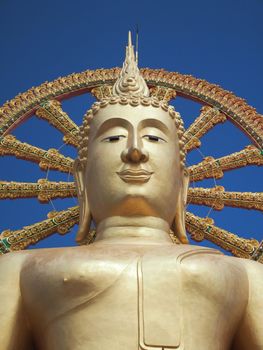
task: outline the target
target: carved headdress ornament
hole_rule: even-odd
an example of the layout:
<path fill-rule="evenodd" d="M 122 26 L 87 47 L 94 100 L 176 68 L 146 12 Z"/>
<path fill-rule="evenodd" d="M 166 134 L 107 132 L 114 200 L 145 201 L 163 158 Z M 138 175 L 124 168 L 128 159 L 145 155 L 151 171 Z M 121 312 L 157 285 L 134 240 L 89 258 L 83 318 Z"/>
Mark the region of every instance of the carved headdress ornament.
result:
<path fill-rule="evenodd" d="M 107 85 L 103 85 L 97 88 L 92 89 L 91 93 L 100 101 L 106 98 L 115 97 L 129 98 L 133 97 L 142 99 L 151 97 L 156 99 L 161 102 L 167 103 L 176 96 L 176 92 L 172 89 L 163 87 L 153 87 L 149 89 L 143 77 L 140 72 L 135 56 L 134 49 L 132 42 L 131 32 L 129 30 L 128 35 L 128 44 L 126 47 L 126 54 L 124 63 L 119 76 L 117 80 L 113 86 Z"/>
<path fill-rule="evenodd" d="M 126 47 L 126 56 L 120 74 L 118 78 L 113 86 L 107 85 L 103 85 L 92 90 L 91 93 L 94 94 L 99 101 L 94 103 L 84 116 L 83 124 L 80 128 L 79 139 L 79 161 L 84 164 L 87 162 L 87 156 L 89 132 L 89 125 L 94 116 L 100 109 L 105 107 L 110 104 L 117 104 L 137 106 L 141 104 L 145 106 L 151 106 L 162 109 L 169 113 L 169 114 L 175 123 L 179 140 L 181 167 L 185 169 L 185 151 L 184 147 L 185 141 L 184 133 L 185 131 L 183 121 L 179 113 L 175 111 L 173 106 L 168 105 L 169 101 L 177 95 L 173 89 L 154 87 L 149 89 L 143 77 L 140 73 L 134 53 L 134 48 L 132 44 L 131 32 L 129 30 L 128 37 L 128 44 Z"/>
<path fill-rule="evenodd" d="M 128 46 L 126 46 L 126 55 L 121 72 L 119 77 L 113 86 L 112 95 L 117 96 L 129 96 L 131 95 L 141 97 L 149 97 L 150 93 L 149 89 L 145 81 L 141 75 L 136 62 L 133 45 L 132 44 L 131 33 L 129 30 L 128 37 Z"/>
<path fill-rule="evenodd" d="M 131 32 L 128 33 L 128 44 L 126 47 L 126 56 L 120 74 L 113 87 L 109 85 L 103 85 L 91 91 L 98 99 L 86 113 L 82 125 L 79 129 L 79 138 L 78 157 L 75 162 L 75 167 L 83 171 L 88 163 L 88 153 L 89 143 L 90 125 L 93 119 L 100 110 L 112 105 L 129 105 L 133 107 L 141 105 L 147 107 L 159 108 L 167 112 L 174 121 L 177 131 L 179 150 L 179 157 L 181 169 L 184 173 L 184 179 L 187 179 L 187 172 L 185 166 L 185 131 L 182 118 L 179 113 L 175 111 L 173 106 L 169 106 L 168 101 L 176 95 L 172 89 L 162 88 L 158 88 L 149 89 L 143 77 L 140 73 L 135 56 L 131 36 Z M 80 227 L 77 237 L 77 241 L 82 242 L 86 241 L 86 237 L 91 223 L 91 214 L 89 210 L 87 191 L 86 194 L 78 194 L 81 198 L 80 215 Z M 176 208 L 175 219 L 172 225 L 172 230 L 176 232 L 181 242 L 186 243 L 188 242 L 185 230 L 184 217 L 184 211 L 182 207 L 185 195 L 181 194 Z M 172 236 L 176 242 L 177 240 L 173 232 Z M 95 236 L 91 234 L 91 240 Z"/>

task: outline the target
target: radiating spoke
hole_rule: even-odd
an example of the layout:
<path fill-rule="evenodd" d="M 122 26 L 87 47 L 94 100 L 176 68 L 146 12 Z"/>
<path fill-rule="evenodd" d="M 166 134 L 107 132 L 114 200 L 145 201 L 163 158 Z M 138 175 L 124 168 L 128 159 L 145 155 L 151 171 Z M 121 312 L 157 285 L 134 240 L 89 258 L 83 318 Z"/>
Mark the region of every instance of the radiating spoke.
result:
<path fill-rule="evenodd" d="M 19 158 L 26 160 L 32 161 L 38 163 L 41 169 L 44 170 L 52 169 L 53 170 L 58 170 L 63 172 L 72 173 L 73 169 L 73 158 L 65 157 L 61 154 L 55 149 L 50 149 L 47 151 L 29 144 L 21 142 L 11 135 L 8 135 L 0 139 L 0 155 L 13 155 Z"/>
<path fill-rule="evenodd" d="M 249 136 L 252 141 L 260 148 L 249 146 L 243 150 L 218 159 L 207 157 L 200 163 L 189 168 L 191 181 L 198 181 L 207 178 L 221 178 L 225 171 L 253 164 L 258 165 L 263 165 L 262 144 L 262 128 L 263 118 L 243 100 L 213 84 L 187 75 L 159 70 L 142 69 L 141 71 L 151 89 L 151 94 L 157 98 L 169 100 L 177 95 L 198 101 L 206 105 L 202 109 L 200 115 L 188 129 L 185 134 L 186 140 L 186 152 L 200 145 L 200 138 L 213 127 L 227 118 Z M 62 109 L 58 101 L 84 93 L 91 92 L 99 98 L 110 91 L 112 86 L 121 71 L 117 68 L 107 70 L 87 71 L 67 76 L 31 89 L 7 102 L 0 109 L 0 135 L 7 135 L 22 122 L 34 114 L 46 120 L 64 134 L 64 141 L 69 144 L 77 146 L 78 127 Z M 0 253 L 22 249 L 56 232 L 65 233 L 78 222 L 78 206 L 61 212 L 52 212 L 47 220 L 41 222 L 16 231 L 4 231 L 0 236 Z M 236 255 L 263 262 L 263 247 L 255 240 L 243 239 L 227 231 L 214 226 L 211 219 L 202 219 L 187 212 L 186 218 L 187 228 L 193 238 L 200 241 L 205 238 L 210 240 Z M 0 155 L 11 155 L 38 163 L 43 170 L 53 169 L 69 173 L 73 167 L 73 160 L 62 155 L 55 149 L 45 150 L 23 143 L 8 135 L 0 139 Z M 225 205 L 262 210 L 262 193 L 250 193 L 228 192 L 218 186 L 213 189 L 196 188 L 189 190 L 188 203 L 207 205 L 220 210 Z M 58 183 L 43 180 L 37 183 L 0 182 L 0 198 L 20 198 L 36 196 L 41 201 L 46 201 L 53 198 L 75 195 L 75 188 L 73 183 Z M 93 232 L 90 237 L 94 238 Z"/>
<path fill-rule="evenodd" d="M 0 235 L 0 254 L 4 254 L 11 251 L 24 249 L 30 245 L 34 244 L 43 239 L 55 233 L 64 234 L 68 232 L 74 225 L 78 223 L 79 219 L 79 208 L 80 207 L 76 206 L 63 211 L 58 212 L 54 211 L 48 214 L 48 219 L 42 221 L 23 228 L 19 230 L 14 231 L 8 230 L 3 231 Z"/>
<path fill-rule="evenodd" d="M 48 121 L 52 125 L 59 130 L 64 134 L 63 141 L 76 147 L 78 146 L 78 142 L 77 137 L 79 130 L 78 126 L 74 123 L 68 115 L 62 110 L 60 101 L 55 100 L 50 100 L 41 104 L 41 108 L 37 109 L 35 114 L 39 117 L 44 119 Z"/>
<path fill-rule="evenodd" d="M 203 106 L 201 109 L 201 113 L 190 126 L 185 133 L 186 141 L 185 148 L 187 152 L 188 152 L 195 148 L 200 146 L 201 144 L 200 138 L 217 124 L 226 121 L 227 119 L 226 115 L 220 112 L 217 108 L 213 108 L 208 106 Z"/>
<path fill-rule="evenodd" d="M 224 249 L 231 252 L 235 256 L 246 258 L 251 258 L 259 246 L 259 242 L 254 239 L 247 239 L 241 238 L 234 234 L 230 232 L 213 225 L 214 221 L 210 218 L 201 218 L 191 213 L 187 212 L 186 215 L 186 229 L 190 234 L 192 239 L 200 242 L 206 239 L 214 243 Z"/>
<path fill-rule="evenodd" d="M 114 86 L 106 84 L 103 84 L 99 86 L 92 89 L 91 88 L 91 93 L 97 100 L 101 100 L 102 99 L 106 96 L 112 96 L 112 87 Z"/>
<path fill-rule="evenodd" d="M 151 96 L 153 96 L 157 98 L 157 99 L 161 101 L 165 101 L 168 103 L 173 99 L 177 98 L 176 97 L 176 91 L 170 88 L 168 88 L 160 86 L 157 86 L 150 88 Z"/>
<path fill-rule="evenodd" d="M 226 192 L 223 186 L 217 186 L 213 188 L 189 188 L 187 202 L 192 204 L 203 205 L 209 206 L 217 210 L 222 210 L 226 204 L 226 206 L 242 208 L 249 209 L 255 209 L 263 211 L 263 192 L 254 192 L 256 193 L 248 192 Z"/>
<path fill-rule="evenodd" d="M 7 199 L 28 198 L 37 197 L 40 202 L 44 203 L 49 202 L 50 199 L 61 198 L 65 198 L 69 197 L 76 196 L 76 188 L 74 182 L 52 182 L 45 179 L 39 179 L 37 183 L 10 182 L 0 181 L 0 199 Z"/>
<path fill-rule="evenodd" d="M 158 87 L 175 90 L 177 94 L 200 102 L 218 107 L 223 112 L 228 116 L 228 118 L 244 131 L 260 148 L 262 144 L 262 116 L 257 113 L 254 108 L 248 106 L 244 100 L 235 96 L 231 93 L 215 85 L 188 75 L 184 75 L 174 72 L 167 72 L 161 69 L 150 69 L 140 69 L 148 85 L 152 87 Z M 72 74 L 66 77 L 61 77 L 51 82 L 46 82 L 23 93 L 18 95 L 10 101 L 7 101 L 0 109 L 0 135 L 6 134 L 26 118 L 34 113 L 39 108 L 39 104 L 51 98 L 59 99 L 85 93 L 102 85 L 112 85 L 116 80 L 120 73 L 120 68 L 113 68 L 111 69 L 101 69 L 94 71 L 85 71 L 81 73 Z"/>
<path fill-rule="evenodd" d="M 154 70 L 147 68 L 141 70 L 146 81 L 149 85 L 156 86 L 162 86 L 168 88 L 174 88 L 179 96 L 189 98 L 189 97 L 202 103 L 217 107 L 221 111 L 225 113 L 230 121 L 231 121 L 248 135 L 258 147 L 262 147 L 263 136 L 262 131 L 263 120 L 262 115 L 258 114 L 254 108 L 247 105 L 244 99 L 238 97 L 214 84 L 211 84 L 204 80 L 194 78 L 190 75 L 183 75 L 176 72 L 167 72 L 161 69 L 157 70 Z"/>
<path fill-rule="evenodd" d="M 206 178 L 214 178 L 218 179 L 223 177 L 223 172 L 226 171 L 242 167 L 249 165 L 263 165 L 263 155 L 262 151 L 253 145 L 249 145 L 244 149 L 238 152 L 233 153 L 229 155 L 216 159 L 212 157 L 205 157 L 203 161 L 196 165 L 190 166 L 188 169 L 190 176 L 190 181 L 198 181 L 202 180 Z"/>

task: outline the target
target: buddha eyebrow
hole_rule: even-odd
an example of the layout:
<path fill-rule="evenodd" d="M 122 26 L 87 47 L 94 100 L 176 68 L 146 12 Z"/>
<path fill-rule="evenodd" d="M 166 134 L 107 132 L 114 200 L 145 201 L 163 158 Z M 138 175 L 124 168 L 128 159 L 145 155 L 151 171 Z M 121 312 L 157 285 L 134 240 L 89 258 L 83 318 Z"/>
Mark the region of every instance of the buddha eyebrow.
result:
<path fill-rule="evenodd" d="M 166 134 L 169 134 L 170 131 L 168 127 L 164 123 L 157 119 L 151 118 L 147 119 L 145 119 L 140 122 L 139 125 L 141 128 L 148 127 L 154 127 L 159 129 Z"/>
<path fill-rule="evenodd" d="M 105 121 L 100 125 L 96 134 L 96 137 L 98 137 L 111 128 L 118 126 L 124 127 L 124 128 L 128 129 L 130 124 L 128 121 L 122 118 L 119 118 L 115 117 L 117 118 L 112 118 L 108 119 Z"/>

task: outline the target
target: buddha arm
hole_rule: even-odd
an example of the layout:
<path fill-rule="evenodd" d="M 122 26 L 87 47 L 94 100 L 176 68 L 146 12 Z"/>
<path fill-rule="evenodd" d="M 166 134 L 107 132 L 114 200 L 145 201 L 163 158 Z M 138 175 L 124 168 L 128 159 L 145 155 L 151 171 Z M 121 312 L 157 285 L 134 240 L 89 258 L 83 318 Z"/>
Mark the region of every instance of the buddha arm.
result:
<path fill-rule="evenodd" d="M 25 256 L 19 253 L 11 253 L 0 257 L 0 274 L 1 278 L 0 291 L 0 343 L 1 350 L 25 350 L 30 348 L 29 335 L 25 314 L 23 310 L 22 302 L 20 293 L 19 282 L 20 267 Z"/>
<path fill-rule="evenodd" d="M 245 264 L 248 276 L 249 286 L 249 298 L 246 311 L 235 340 L 233 350 L 263 350 L 263 265 L 259 263 L 251 261 L 246 261 Z"/>

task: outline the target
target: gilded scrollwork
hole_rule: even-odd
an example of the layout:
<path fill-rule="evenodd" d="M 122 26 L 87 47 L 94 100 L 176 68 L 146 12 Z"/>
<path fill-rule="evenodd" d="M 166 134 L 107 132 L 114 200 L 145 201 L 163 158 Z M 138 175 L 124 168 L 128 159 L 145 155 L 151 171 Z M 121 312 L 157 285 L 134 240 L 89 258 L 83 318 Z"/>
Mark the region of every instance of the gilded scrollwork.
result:
<path fill-rule="evenodd" d="M 78 142 L 77 137 L 79 130 L 78 126 L 74 123 L 68 115 L 62 110 L 60 101 L 55 100 L 49 100 L 42 103 L 41 104 L 40 108 L 37 109 L 35 114 L 39 117 L 48 121 L 52 125 L 62 132 L 64 134 L 63 141 L 76 147 L 78 146 Z"/>
<path fill-rule="evenodd" d="M 156 86 L 151 88 L 150 89 L 150 93 L 151 97 L 155 97 L 156 98 L 160 101 L 166 102 L 167 103 L 176 97 L 176 91 L 173 89 L 160 86 Z M 98 87 L 92 89 L 91 92 L 96 98 L 98 100 L 102 100 L 103 98 L 107 98 L 112 96 L 112 90 L 113 86 L 105 84 Z"/>
<path fill-rule="evenodd" d="M 188 152 L 193 149 L 200 146 L 201 144 L 200 138 L 205 134 L 217 124 L 222 123 L 227 119 L 225 114 L 221 113 L 217 108 L 213 108 L 208 106 L 202 106 L 200 114 L 185 132 L 185 136 L 186 140 L 185 145 L 185 150 Z"/>
<path fill-rule="evenodd" d="M 218 179 L 223 177 L 224 171 L 226 171 L 242 167 L 249 165 L 263 165 L 263 155 L 262 151 L 253 145 L 249 145 L 244 149 L 238 152 L 233 153 L 229 155 L 216 159 L 212 157 L 205 157 L 203 161 L 195 165 L 189 167 L 188 169 L 190 176 L 190 181 L 200 181 L 206 178 L 214 178 Z"/>
<path fill-rule="evenodd" d="M 210 105 L 215 107 L 227 116 L 227 118 L 233 122 L 243 130 L 259 148 L 262 148 L 263 130 L 263 117 L 252 107 L 247 105 L 243 99 L 237 97 L 231 93 L 214 84 L 208 83 L 207 81 L 195 78 L 190 75 L 185 75 L 174 72 L 170 72 L 160 69 L 153 69 L 143 68 L 141 72 L 149 87 L 161 87 L 175 90 L 177 94 L 196 100 L 206 105 Z M 114 68 L 110 69 L 100 69 L 92 71 L 85 71 L 81 73 L 75 73 L 65 77 L 61 77 L 51 82 L 46 82 L 39 86 L 16 96 L 14 99 L 5 103 L 0 109 L 0 135 L 5 135 L 14 127 L 29 116 L 34 114 L 41 104 L 50 99 L 54 99 L 66 97 L 87 92 L 102 85 L 113 85 L 117 78 L 120 72 L 120 68 Z"/>
<path fill-rule="evenodd" d="M 37 183 L 29 183 L 17 182 L 11 181 L 13 182 L 0 181 L 0 199 L 6 199 L 29 198 L 36 197 L 40 202 L 45 203 L 49 202 L 50 199 L 60 198 L 75 197 L 76 195 L 76 188 L 74 182 L 55 182 L 49 181 L 45 179 L 39 179 Z"/>
<path fill-rule="evenodd" d="M 220 228 L 213 225 L 213 220 L 209 218 L 201 218 L 193 214 L 188 212 L 186 215 L 186 228 L 190 235 L 193 240 L 200 241 L 206 239 L 216 244 L 222 248 L 226 250 L 231 252 L 235 256 L 245 258 L 251 258 L 259 246 L 259 242 L 254 239 L 245 239 L 238 236 L 226 230 Z"/>
<path fill-rule="evenodd" d="M 72 173 L 73 165 L 73 161 L 70 157 L 65 157 L 61 154 L 55 149 L 44 150 L 40 148 L 31 145 L 27 143 L 23 143 L 18 140 L 12 135 L 8 135 L 0 139 L 0 156 L 7 155 L 13 155 L 18 158 L 38 163 L 42 170 L 49 170 L 47 169 L 57 170 L 68 173 Z"/>
<path fill-rule="evenodd" d="M 171 100 L 176 98 L 176 91 L 173 89 L 160 86 L 157 86 L 150 88 L 151 96 L 157 97 L 156 98 L 160 101 L 164 101 L 168 103 L 171 101 Z"/>
<path fill-rule="evenodd" d="M 223 186 L 216 186 L 213 188 L 189 188 L 187 202 L 192 204 L 203 205 L 209 206 L 217 210 L 222 210 L 226 204 L 226 206 L 242 208 L 249 209 L 254 209 L 258 210 L 263 211 L 263 192 L 257 192 L 253 193 L 249 192 L 226 192 Z"/>
<path fill-rule="evenodd" d="M 110 85 L 104 84 L 100 86 L 92 89 L 91 92 L 91 94 L 95 96 L 97 100 L 101 100 L 105 97 L 109 97 L 112 96 L 112 85 Z"/>
<path fill-rule="evenodd" d="M 245 101 L 224 90 L 218 86 L 193 77 L 173 72 L 169 73 L 161 69 L 147 69 L 140 69 L 143 76 L 153 95 L 158 98 L 170 100 L 176 96 L 183 96 L 205 104 L 199 116 L 185 133 L 187 151 L 199 146 L 201 137 L 215 125 L 228 119 L 245 132 L 256 146 L 248 146 L 243 150 L 218 159 L 207 157 L 200 163 L 189 167 L 190 181 L 198 181 L 208 178 L 221 178 L 225 171 L 249 165 L 263 165 L 262 143 L 263 135 L 263 118 L 255 109 L 247 105 Z M 20 123 L 35 113 L 40 117 L 46 119 L 58 129 L 64 133 L 64 142 L 77 146 L 77 139 L 78 127 L 62 109 L 59 100 L 87 92 L 92 92 L 99 100 L 105 95 L 110 96 L 113 85 L 120 73 L 120 68 L 111 68 L 72 74 L 30 89 L 4 104 L 0 109 L 0 155 L 11 155 L 38 163 L 43 170 L 53 169 L 64 172 L 71 173 L 73 168 L 73 160 L 60 154 L 56 149 L 44 150 L 19 141 L 7 134 Z M 78 220 L 77 207 L 66 211 L 50 213 L 48 219 L 40 223 L 32 225 L 16 231 L 4 231 L 1 236 L 0 245 L 0 252 L 5 253 L 11 250 L 22 249 L 55 232 L 66 233 Z M 263 263 L 262 251 L 257 241 L 243 239 L 227 231 L 214 226 L 211 219 L 201 219 L 187 212 L 186 219 L 187 229 L 194 239 L 201 241 L 205 238 L 214 242 L 235 255 L 253 259 Z M 250 193 L 226 192 L 218 186 L 214 189 L 189 189 L 188 200 L 192 203 L 209 205 L 216 209 L 220 209 L 225 205 L 262 210 L 262 193 Z M 36 184 L 0 183 L 0 196 L 19 198 L 26 195 L 37 196 L 40 201 L 44 202 L 51 198 L 75 194 L 74 184 L 62 184 L 58 186 L 44 179 L 45 182 Z M 90 240 L 94 239 L 96 233 L 91 233 Z"/>
<path fill-rule="evenodd" d="M 3 231 L 0 236 L 0 254 L 4 254 L 14 250 L 21 250 L 56 232 L 62 234 L 67 233 L 74 225 L 78 223 L 79 217 L 79 207 L 74 207 L 67 210 L 59 212 L 53 211 L 48 214 L 48 219 L 43 221 L 23 228 L 23 229 L 14 231 L 8 230 Z M 187 212 L 186 215 L 186 227 L 192 239 L 200 242 L 206 239 L 229 251 L 235 256 L 251 259 L 262 262 L 262 244 L 260 245 L 258 241 L 254 239 L 247 239 L 241 238 L 230 232 L 215 226 L 213 220 L 210 218 L 201 218 L 191 213 Z M 96 235 L 96 231 L 92 230 L 89 235 L 87 244 L 91 243 L 94 239 Z M 178 244 L 177 238 L 174 243 Z"/>
<path fill-rule="evenodd" d="M 14 231 L 8 230 L 3 231 L 0 235 L 0 254 L 4 254 L 11 251 L 24 249 L 28 247 L 29 245 L 37 243 L 38 241 L 47 237 L 55 233 L 64 234 L 68 232 L 74 225 L 78 223 L 79 217 L 79 208 L 80 207 L 76 206 L 60 212 L 54 211 L 48 214 L 48 219 L 42 221 L 23 228 L 19 230 Z"/>

